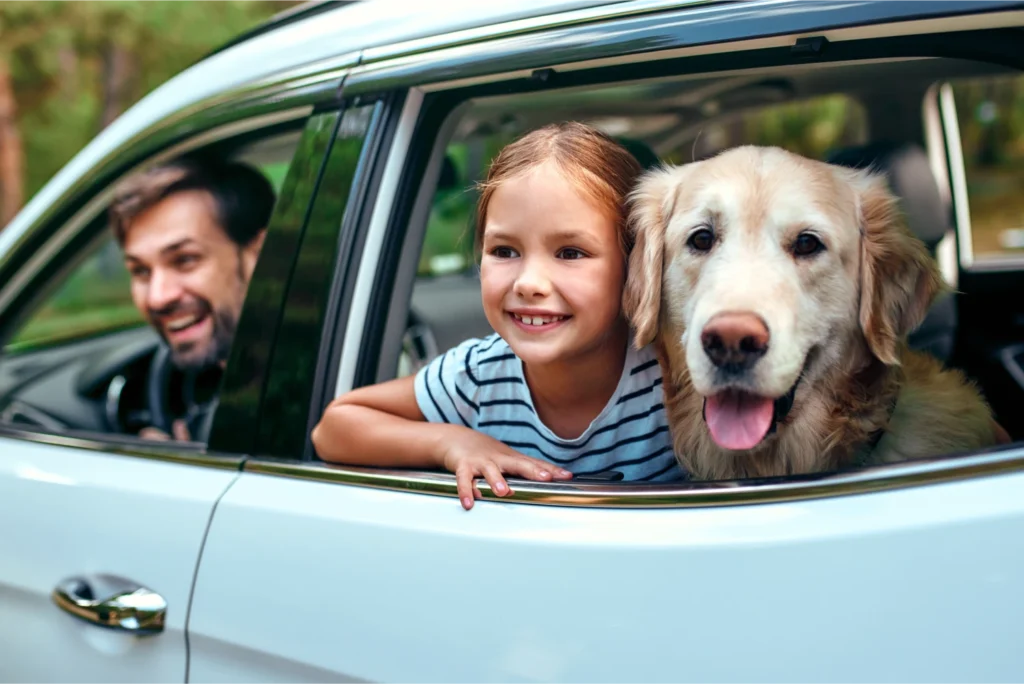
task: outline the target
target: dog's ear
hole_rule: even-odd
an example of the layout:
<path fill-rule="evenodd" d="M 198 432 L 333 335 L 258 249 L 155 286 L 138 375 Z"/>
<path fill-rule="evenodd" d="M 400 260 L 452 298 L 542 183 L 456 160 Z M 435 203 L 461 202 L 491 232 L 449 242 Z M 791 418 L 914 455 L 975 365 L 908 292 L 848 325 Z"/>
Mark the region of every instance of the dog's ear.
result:
<path fill-rule="evenodd" d="M 879 360 L 888 365 L 899 364 L 898 351 L 900 341 L 923 321 L 934 299 L 945 287 L 936 263 L 921 240 L 914 236 L 906 226 L 894 195 L 890 192 L 883 177 L 876 174 L 863 173 L 858 176 L 861 235 L 861 262 L 859 323 L 870 350 Z"/>
<path fill-rule="evenodd" d="M 673 208 L 676 186 L 669 168 L 655 168 L 642 175 L 628 200 L 630 208 L 629 225 L 631 247 L 622 304 L 624 313 L 634 330 L 634 344 L 639 349 L 653 341 L 658 331 L 660 313 L 665 232 Z"/>

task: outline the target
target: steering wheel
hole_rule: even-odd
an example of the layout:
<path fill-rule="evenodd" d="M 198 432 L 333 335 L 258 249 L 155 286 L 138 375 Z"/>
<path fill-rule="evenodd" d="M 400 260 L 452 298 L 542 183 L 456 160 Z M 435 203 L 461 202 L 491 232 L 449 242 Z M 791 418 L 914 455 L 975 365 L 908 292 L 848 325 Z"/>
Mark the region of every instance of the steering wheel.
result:
<path fill-rule="evenodd" d="M 407 326 L 402 339 L 402 351 L 407 357 L 411 372 L 414 372 L 426 364 L 440 353 L 437 341 L 431 327 L 411 308 L 408 313 Z"/>
<path fill-rule="evenodd" d="M 169 435 L 173 435 L 172 426 L 175 417 L 171 410 L 171 397 L 172 375 L 177 373 L 182 375 L 182 397 L 186 410 L 184 417 L 189 430 L 191 441 L 206 443 L 209 435 L 217 403 L 216 395 L 210 400 L 203 402 L 196 401 L 195 392 L 198 374 L 191 370 L 182 372 L 174 366 L 169 347 L 162 340 L 157 348 L 150 366 L 147 379 L 146 402 L 150 417 L 150 424 Z"/>

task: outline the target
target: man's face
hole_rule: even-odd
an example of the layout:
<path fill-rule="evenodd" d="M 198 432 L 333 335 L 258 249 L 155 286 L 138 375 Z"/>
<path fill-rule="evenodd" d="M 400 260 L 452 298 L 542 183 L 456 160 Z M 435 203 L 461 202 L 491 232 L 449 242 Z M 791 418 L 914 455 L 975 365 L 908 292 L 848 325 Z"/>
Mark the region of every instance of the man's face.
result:
<path fill-rule="evenodd" d="M 217 221 L 213 198 L 207 192 L 196 190 L 173 194 L 136 217 L 126 231 L 124 246 L 126 265 L 130 274 L 133 302 L 169 345 L 175 365 L 183 369 L 197 369 L 226 362 L 249 281 L 262 243 L 263 233 L 243 248 L 233 242 Z"/>

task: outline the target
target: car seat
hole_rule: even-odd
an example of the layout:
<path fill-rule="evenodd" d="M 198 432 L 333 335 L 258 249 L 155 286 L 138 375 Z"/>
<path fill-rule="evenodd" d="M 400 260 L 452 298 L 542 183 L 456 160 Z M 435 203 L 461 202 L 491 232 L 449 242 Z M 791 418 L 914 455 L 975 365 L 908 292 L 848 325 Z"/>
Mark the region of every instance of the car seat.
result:
<path fill-rule="evenodd" d="M 905 216 L 910 230 L 925 243 L 930 253 L 935 257 L 938 244 L 952 227 L 948 211 L 940 196 L 939 189 L 924 149 L 919 144 L 884 141 L 841 150 L 830 155 L 828 162 L 854 168 L 871 168 L 885 176 L 891 191 L 899 198 L 899 205 Z M 909 335 L 909 343 L 912 348 L 929 353 L 944 362 L 952 355 L 957 325 L 956 303 L 951 292 L 940 296 L 934 303 L 922 324 Z"/>

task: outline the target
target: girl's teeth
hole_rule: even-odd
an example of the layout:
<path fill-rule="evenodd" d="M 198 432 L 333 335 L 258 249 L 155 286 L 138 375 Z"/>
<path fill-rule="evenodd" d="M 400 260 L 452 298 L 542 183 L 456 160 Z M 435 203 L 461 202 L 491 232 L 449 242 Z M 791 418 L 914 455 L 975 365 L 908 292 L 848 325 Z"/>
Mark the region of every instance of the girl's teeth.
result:
<path fill-rule="evenodd" d="M 536 316 L 523 316 L 514 314 L 515 317 L 524 323 L 529 325 L 540 326 L 551 322 L 555 322 L 563 320 L 565 316 L 551 317 L 548 318 Z"/>

